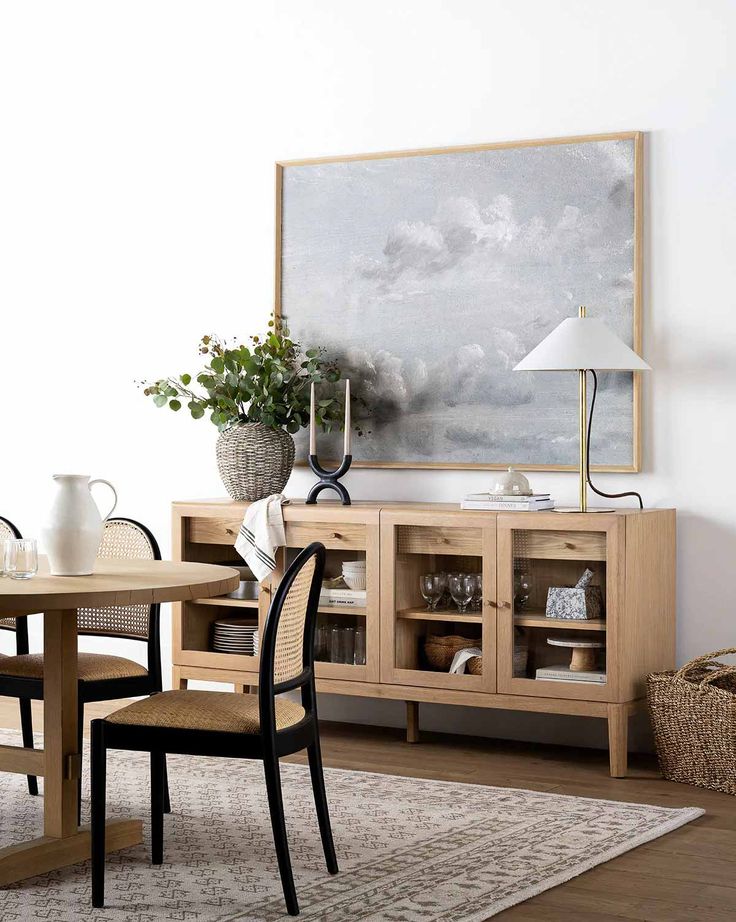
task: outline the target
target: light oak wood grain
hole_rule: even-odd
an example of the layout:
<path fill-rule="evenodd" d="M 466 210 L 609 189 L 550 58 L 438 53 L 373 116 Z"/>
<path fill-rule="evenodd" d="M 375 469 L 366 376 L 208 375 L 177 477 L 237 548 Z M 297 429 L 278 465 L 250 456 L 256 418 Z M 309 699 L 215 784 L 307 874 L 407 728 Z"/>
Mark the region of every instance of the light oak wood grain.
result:
<path fill-rule="evenodd" d="M 674 661 L 674 511 L 621 509 L 607 515 L 465 511 L 451 504 L 361 502 L 347 508 L 333 502 L 309 506 L 295 500 L 283 509 L 290 541 L 299 546 L 321 539 L 330 545 L 328 555 L 339 574 L 339 561 L 364 552 L 367 561 L 368 585 L 366 610 L 333 611 L 349 619 L 365 617 L 368 634 L 366 667 L 318 662 L 316 669 L 319 691 L 398 700 L 534 711 L 607 719 L 611 744 L 611 772 L 624 774 L 628 717 L 643 699 L 646 671 L 670 666 Z M 186 602 L 174 608 L 174 680 L 181 685 L 194 678 L 253 686 L 259 658 L 210 652 L 211 623 L 217 616 L 217 606 L 245 609 L 233 600 L 216 599 L 202 603 Z M 606 642 L 607 684 L 536 681 L 532 664 L 526 676 L 513 675 L 514 626 L 527 630 L 531 657 L 542 657 L 550 631 L 584 631 Z M 173 504 L 175 552 L 191 559 L 211 559 L 212 549 L 241 522 L 248 505 L 221 500 L 197 500 Z M 418 585 L 421 573 L 455 569 L 483 573 L 484 591 L 481 613 L 426 612 Z M 593 583 L 605 592 L 606 619 L 577 622 L 544 618 L 547 586 L 575 584 L 585 566 L 594 570 Z M 478 640 L 479 630 L 484 652 L 482 675 L 452 675 L 427 669 L 421 649 L 431 633 L 459 633 Z M 515 553 L 530 559 L 536 571 L 529 611 L 513 611 Z M 281 552 L 273 579 L 264 584 L 258 606 L 259 625 L 263 630 L 272 591 L 287 566 L 287 552 Z"/>

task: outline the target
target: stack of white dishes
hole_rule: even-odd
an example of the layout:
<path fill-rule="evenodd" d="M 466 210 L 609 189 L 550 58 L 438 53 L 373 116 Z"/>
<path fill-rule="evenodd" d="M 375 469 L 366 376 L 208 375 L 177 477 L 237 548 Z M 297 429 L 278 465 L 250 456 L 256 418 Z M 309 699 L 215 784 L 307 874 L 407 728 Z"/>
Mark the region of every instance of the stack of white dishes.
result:
<path fill-rule="evenodd" d="M 258 626 L 245 619 L 228 619 L 215 622 L 214 628 L 213 651 L 218 652 L 253 656 L 258 654 L 259 643 Z"/>
<path fill-rule="evenodd" d="M 343 580 L 348 587 L 353 590 L 366 590 L 366 561 L 364 560 L 344 561 L 342 565 L 342 576 Z"/>

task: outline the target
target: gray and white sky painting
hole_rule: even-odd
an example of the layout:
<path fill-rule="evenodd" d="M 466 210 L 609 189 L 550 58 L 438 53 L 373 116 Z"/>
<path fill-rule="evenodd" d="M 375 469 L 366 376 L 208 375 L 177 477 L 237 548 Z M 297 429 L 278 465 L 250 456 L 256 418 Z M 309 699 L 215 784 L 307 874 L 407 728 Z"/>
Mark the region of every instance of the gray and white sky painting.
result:
<path fill-rule="evenodd" d="M 577 381 L 568 373 L 514 373 L 511 368 L 582 302 L 628 343 L 632 342 L 634 282 L 634 150 L 632 141 L 605 141 L 286 167 L 283 190 L 282 309 L 293 335 L 307 347 L 320 345 L 347 367 L 354 388 L 374 409 L 368 438 L 354 439 L 354 455 L 361 460 L 464 463 L 576 464 L 577 458 Z M 592 463 L 618 465 L 632 462 L 632 378 L 627 372 L 602 375 L 593 436 Z M 330 438 L 320 437 L 320 454 L 330 456 Z"/>

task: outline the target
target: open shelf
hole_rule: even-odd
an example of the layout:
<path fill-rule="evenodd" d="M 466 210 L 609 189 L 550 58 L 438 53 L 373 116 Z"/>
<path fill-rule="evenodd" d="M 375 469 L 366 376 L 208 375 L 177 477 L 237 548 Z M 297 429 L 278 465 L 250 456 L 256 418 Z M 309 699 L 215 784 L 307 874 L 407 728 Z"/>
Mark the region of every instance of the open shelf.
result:
<path fill-rule="evenodd" d="M 202 605 L 252 609 L 258 609 L 259 603 L 257 599 L 238 599 L 226 597 L 213 597 L 193 600 L 194 604 Z"/>
<path fill-rule="evenodd" d="M 351 616 L 366 617 L 366 607 L 350 606 L 321 605 L 317 607 L 319 613 L 330 614 L 349 615 Z"/>
<path fill-rule="evenodd" d="M 514 626 L 568 630 L 607 631 L 607 624 L 605 619 L 598 619 L 580 620 L 547 618 L 543 613 L 529 612 L 514 615 Z"/>
<path fill-rule="evenodd" d="M 446 610 L 428 611 L 426 607 L 422 608 L 407 608 L 396 612 L 396 617 L 400 619 L 409 620 L 466 623 L 473 623 L 482 624 L 482 615 L 479 613 L 468 613 L 462 614 L 454 610 Z"/>

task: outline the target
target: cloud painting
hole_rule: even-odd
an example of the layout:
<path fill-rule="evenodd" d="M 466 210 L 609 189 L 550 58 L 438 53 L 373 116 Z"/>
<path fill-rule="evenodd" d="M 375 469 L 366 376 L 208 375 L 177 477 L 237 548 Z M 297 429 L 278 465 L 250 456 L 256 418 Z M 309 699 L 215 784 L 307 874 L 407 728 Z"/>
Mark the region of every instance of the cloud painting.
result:
<path fill-rule="evenodd" d="M 284 166 L 282 195 L 281 309 L 293 335 L 308 347 L 321 345 L 349 371 L 353 387 L 373 410 L 364 424 L 371 434 L 354 441 L 356 459 L 367 462 L 464 464 L 575 465 L 577 458 L 577 382 L 571 373 L 513 373 L 513 366 L 581 303 L 611 326 L 624 341 L 632 345 L 635 289 L 634 140 L 622 139 Z M 608 373 L 602 378 L 591 449 L 594 464 L 631 465 L 633 458 L 633 385 L 630 373 Z M 330 438 L 319 445 L 323 456 L 330 454 Z"/>

